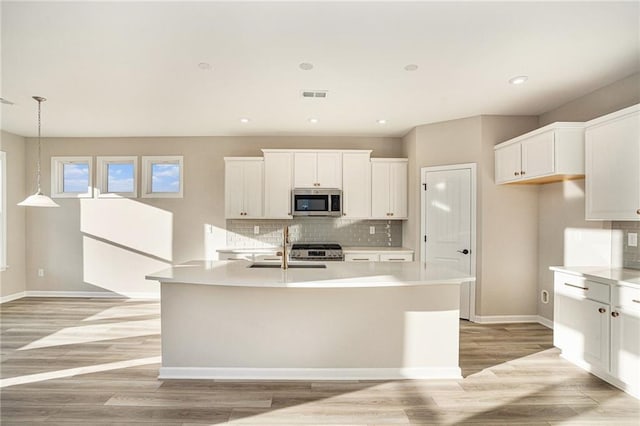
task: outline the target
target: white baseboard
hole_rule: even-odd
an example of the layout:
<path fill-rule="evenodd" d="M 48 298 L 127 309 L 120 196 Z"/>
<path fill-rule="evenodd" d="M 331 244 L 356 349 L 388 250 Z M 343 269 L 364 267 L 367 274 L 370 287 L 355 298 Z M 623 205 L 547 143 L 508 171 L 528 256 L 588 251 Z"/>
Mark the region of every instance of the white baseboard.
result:
<path fill-rule="evenodd" d="M 39 297 L 62 298 L 121 298 L 141 300 L 160 300 L 160 293 L 134 292 L 117 293 L 111 292 L 67 291 L 42 291 L 36 290 L 22 292 L 0 298 L 0 304 L 26 297 Z"/>
<path fill-rule="evenodd" d="M 553 321 L 541 316 L 538 316 L 538 323 L 550 329 L 554 329 L 554 325 Z"/>
<path fill-rule="evenodd" d="M 9 295 L 0 297 L 0 304 L 6 303 L 15 300 L 22 298 L 26 296 L 26 292 L 20 292 Z"/>
<path fill-rule="evenodd" d="M 158 379 L 215 379 L 238 380 L 364 380 L 427 379 L 462 379 L 460 368 L 454 367 L 430 368 L 222 368 L 160 367 Z"/>
<path fill-rule="evenodd" d="M 535 323 L 539 322 L 539 315 L 502 315 L 486 316 L 476 315 L 475 319 L 477 323 L 484 324 L 516 323 Z"/>

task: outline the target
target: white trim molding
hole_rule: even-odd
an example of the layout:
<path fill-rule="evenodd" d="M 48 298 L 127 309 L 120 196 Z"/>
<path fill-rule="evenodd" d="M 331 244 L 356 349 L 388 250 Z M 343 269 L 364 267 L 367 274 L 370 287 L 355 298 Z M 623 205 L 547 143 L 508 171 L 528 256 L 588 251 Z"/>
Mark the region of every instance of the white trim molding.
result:
<path fill-rule="evenodd" d="M 491 324 L 514 323 L 540 323 L 540 324 L 553 329 L 553 322 L 546 319 L 538 315 L 498 315 L 486 316 L 476 315 L 476 322 L 480 324 Z"/>
<path fill-rule="evenodd" d="M 460 368 L 453 367 L 431 368 L 292 368 L 234 368 L 160 367 L 158 379 L 217 379 L 240 380 L 368 380 L 417 379 L 462 379 Z"/>
<path fill-rule="evenodd" d="M 2 304 L 16 300 L 26 297 L 26 292 L 22 291 L 24 292 L 20 292 L 0 297 L 0 304 Z"/>

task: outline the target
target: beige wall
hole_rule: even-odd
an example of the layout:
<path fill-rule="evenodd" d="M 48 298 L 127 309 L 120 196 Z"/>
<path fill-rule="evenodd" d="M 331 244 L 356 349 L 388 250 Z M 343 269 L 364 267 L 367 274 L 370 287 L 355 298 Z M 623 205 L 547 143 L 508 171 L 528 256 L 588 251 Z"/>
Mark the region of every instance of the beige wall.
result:
<path fill-rule="evenodd" d="M 0 272 L 0 298 L 24 292 L 26 288 L 25 277 L 25 234 L 26 208 L 15 205 L 24 199 L 28 192 L 31 192 L 35 174 L 29 180 L 28 188 L 25 171 L 25 138 L 2 131 L 0 135 L 0 150 L 6 152 L 7 168 L 6 176 L 7 180 L 7 262 L 9 266 L 7 270 Z"/>
<path fill-rule="evenodd" d="M 640 72 L 627 77 L 574 100 L 555 109 L 541 114 L 539 120 L 539 126 L 543 126 L 558 121 L 586 121 L 621 109 L 636 104 L 640 102 Z"/>
<path fill-rule="evenodd" d="M 420 167 L 467 163 L 478 163 L 477 270 L 477 296 L 476 313 L 481 316 L 504 315 L 536 315 L 535 295 L 537 286 L 536 240 L 537 236 L 537 187 L 514 188 L 495 185 L 493 167 L 494 160 L 493 145 L 537 127 L 538 117 L 477 116 L 456 120 L 419 126 L 403 138 L 404 153 L 409 159 L 410 170 L 409 183 L 409 219 L 405 225 L 403 243 L 417 250 L 416 258 L 420 255 Z"/>
<path fill-rule="evenodd" d="M 33 211 L 29 216 L 27 224 L 27 289 L 49 291 L 100 291 L 109 290 L 128 294 L 157 292 L 157 285 L 144 280 L 144 274 L 163 268 L 165 264 L 205 258 L 207 254 L 224 245 L 224 188 L 224 171 L 223 156 L 261 156 L 261 148 L 371 149 L 374 157 L 399 157 L 402 153 L 401 140 L 393 138 L 300 137 L 187 137 L 181 138 L 52 138 L 43 140 L 43 189 L 50 192 L 50 156 L 147 155 L 184 155 L 184 199 L 141 199 L 127 200 L 91 199 L 87 200 L 57 199 L 62 208 Z M 36 148 L 35 140 L 28 139 L 28 164 L 34 163 Z M 213 224 L 214 234 L 204 234 L 205 224 Z M 45 268 L 45 277 L 37 277 L 37 268 Z M 148 245 L 149 240 L 157 241 L 153 246 Z"/>
<path fill-rule="evenodd" d="M 622 247 L 610 247 L 609 258 L 600 252 L 611 241 L 610 222 L 594 221 L 584 221 L 585 208 L 584 179 L 573 182 L 540 185 L 538 237 L 538 252 L 539 262 L 538 269 L 539 291 L 547 290 L 553 298 L 553 274 L 548 270 L 549 266 L 558 265 L 576 266 L 589 264 L 595 266 L 609 261 L 616 262 L 615 253 L 621 252 Z M 640 72 L 631 76 L 595 91 L 540 116 L 540 126 L 559 121 L 585 121 L 640 103 Z M 553 303 L 543 304 L 538 296 L 538 314 L 552 321 L 553 315 Z M 582 241 L 579 245 L 572 242 L 578 238 Z"/>

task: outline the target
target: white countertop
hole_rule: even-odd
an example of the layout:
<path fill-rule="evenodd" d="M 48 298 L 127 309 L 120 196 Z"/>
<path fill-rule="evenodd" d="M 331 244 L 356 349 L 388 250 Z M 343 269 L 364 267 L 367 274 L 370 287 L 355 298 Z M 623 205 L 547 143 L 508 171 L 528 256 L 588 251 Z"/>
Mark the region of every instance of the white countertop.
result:
<path fill-rule="evenodd" d="M 600 281 L 605 281 L 612 284 L 622 283 L 640 287 L 640 270 L 623 268 L 594 267 L 584 266 L 579 267 L 553 266 L 549 268 L 554 271 L 562 272 L 594 279 Z"/>
<path fill-rule="evenodd" d="M 458 284 L 476 279 L 442 266 L 415 262 L 379 262 L 362 263 L 340 262 L 326 262 L 327 269 L 289 269 L 285 271 L 279 268 L 248 268 L 253 262 L 239 260 L 229 261 L 212 261 L 194 260 L 147 275 L 147 279 L 168 283 L 178 283 L 223 286 L 251 287 L 300 288 L 347 288 L 370 287 L 392 287 L 445 284 Z M 290 262 L 294 264 L 311 262 Z"/>

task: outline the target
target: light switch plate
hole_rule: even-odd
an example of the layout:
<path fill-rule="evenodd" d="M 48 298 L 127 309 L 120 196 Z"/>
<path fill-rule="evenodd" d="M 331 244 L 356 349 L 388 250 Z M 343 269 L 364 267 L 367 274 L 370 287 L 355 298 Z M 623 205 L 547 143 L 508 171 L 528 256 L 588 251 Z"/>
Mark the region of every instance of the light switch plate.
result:
<path fill-rule="evenodd" d="M 637 247 L 638 244 L 637 233 L 632 233 L 630 232 L 626 235 L 628 235 L 628 239 L 627 244 L 629 247 Z"/>
<path fill-rule="evenodd" d="M 257 225 L 255 225 L 254 228 L 254 234 L 257 235 L 259 234 L 260 230 L 259 226 Z"/>
<path fill-rule="evenodd" d="M 371 235 L 375 234 L 375 226 L 370 226 L 369 228 L 369 232 Z"/>

